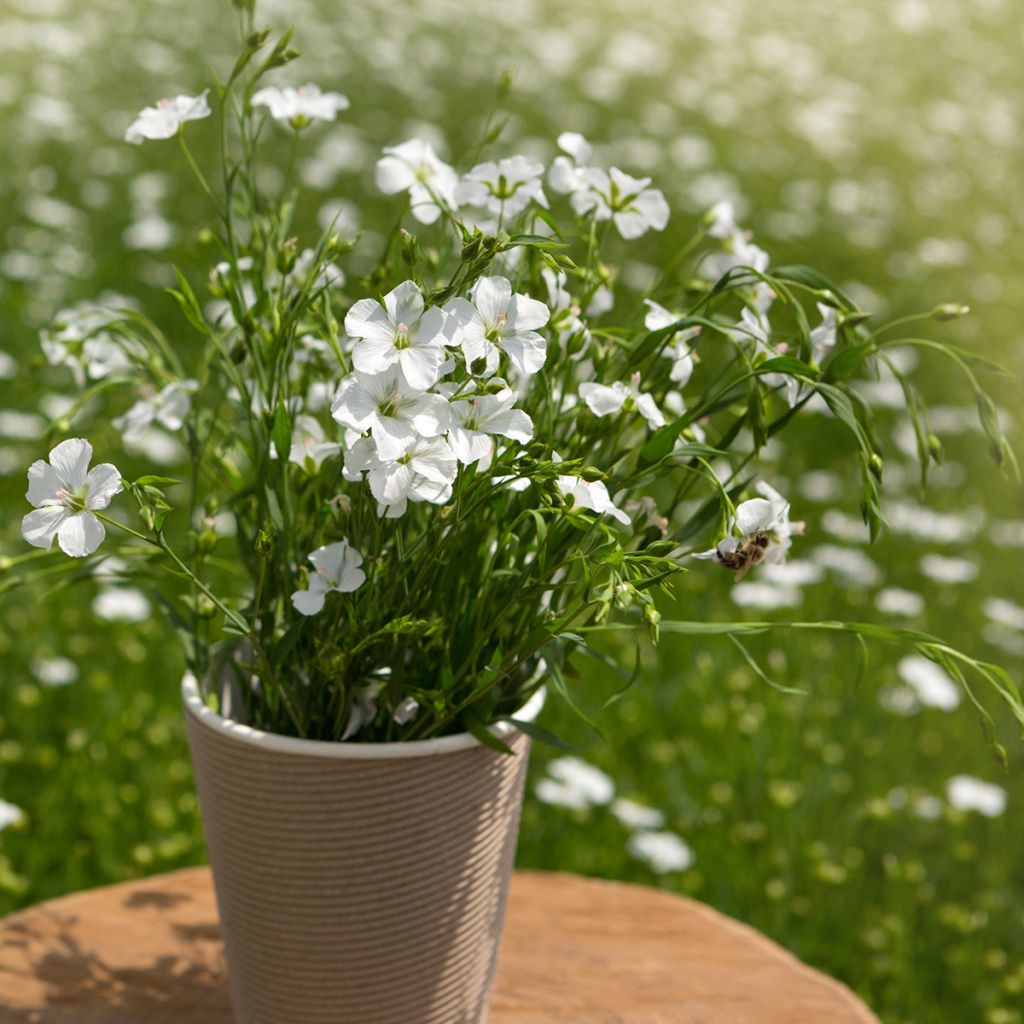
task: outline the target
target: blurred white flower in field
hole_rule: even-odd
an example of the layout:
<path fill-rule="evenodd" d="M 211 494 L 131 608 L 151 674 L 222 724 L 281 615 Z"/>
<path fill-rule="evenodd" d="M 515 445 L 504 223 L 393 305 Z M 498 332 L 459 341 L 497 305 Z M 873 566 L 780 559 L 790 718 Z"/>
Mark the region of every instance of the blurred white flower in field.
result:
<path fill-rule="evenodd" d="M 356 590 L 365 582 L 366 576 L 362 568 L 363 556 L 350 546 L 346 539 L 318 548 L 308 556 L 315 569 L 310 575 L 308 589 L 292 592 L 291 599 L 297 611 L 306 616 L 315 615 L 324 607 L 326 595 L 331 592 L 348 593 Z"/>
<path fill-rule="evenodd" d="M 159 425 L 172 432 L 181 429 L 191 408 L 191 395 L 199 388 L 196 380 L 183 380 L 169 383 L 153 396 L 141 398 L 123 415 L 114 419 L 111 424 L 121 432 L 126 443 L 138 442 L 152 425 Z"/>
<path fill-rule="evenodd" d="M 993 818 L 1001 816 L 1006 811 L 1007 801 L 1007 793 L 1002 787 L 967 775 L 958 775 L 947 780 L 946 793 L 949 803 L 956 809 L 967 812 L 976 812 L 986 817 Z"/>
<path fill-rule="evenodd" d="M 385 295 L 382 303 L 368 298 L 357 301 L 348 312 L 345 319 L 345 329 L 348 336 L 358 339 L 352 350 L 352 361 L 356 370 L 365 374 L 379 373 L 397 365 L 411 387 L 424 392 L 437 382 L 445 356 L 445 314 L 437 307 L 426 308 L 419 287 L 412 281 L 405 281 Z"/>
<path fill-rule="evenodd" d="M 939 665 L 921 655 L 908 655 L 899 661 L 898 671 L 901 678 L 913 691 L 918 701 L 924 706 L 937 708 L 947 711 L 955 710 L 961 704 L 961 694 L 959 686 Z"/>
<path fill-rule="evenodd" d="M 59 443 L 50 453 L 48 463 L 38 459 L 28 470 L 29 487 L 25 497 L 36 508 L 22 519 L 22 535 L 33 546 L 50 549 L 55 536 L 62 551 L 72 557 L 83 557 L 97 550 L 105 535 L 104 526 L 93 512 L 106 508 L 113 497 L 122 490 L 120 473 L 112 464 L 106 463 L 89 469 L 93 449 L 87 440 L 75 438 Z"/>
<path fill-rule="evenodd" d="M 266 86 L 253 94 L 251 101 L 253 106 L 266 106 L 274 120 L 289 122 L 293 128 L 301 129 L 314 120 L 334 121 L 338 112 L 349 109 L 349 98 L 337 92 L 322 92 L 319 86 L 308 82 L 305 86 L 279 88 Z"/>
<path fill-rule="evenodd" d="M 385 461 L 399 459 L 418 439 L 436 437 L 446 432 L 450 422 L 449 403 L 440 395 L 425 392 L 407 383 L 397 365 L 377 374 L 355 372 L 344 378 L 330 409 L 335 420 L 360 432 L 371 431 L 379 457 Z"/>
<path fill-rule="evenodd" d="M 514 293 L 508 279 L 496 276 L 479 278 L 470 291 L 470 300 L 454 298 L 444 308 L 450 319 L 453 341 L 461 346 L 467 366 L 475 375 L 482 375 L 477 366 L 483 362 L 483 374 L 491 375 L 499 370 L 501 352 L 505 353 L 516 370 L 525 375 L 531 375 L 539 371 L 545 363 L 547 347 L 545 339 L 536 331 L 548 322 L 551 313 L 545 304 L 524 294 Z"/>
<path fill-rule="evenodd" d="M 593 414 L 600 418 L 624 411 L 628 413 L 637 412 L 644 418 L 651 429 L 656 429 L 665 425 L 666 420 L 651 394 L 640 391 L 640 374 L 634 373 L 628 385 L 616 380 L 611 386 L 593 382 L 584 382 L 579 385 L 579 394 Z"/>
<path fill-rule="evenodd" d="M 914 692 L 910 687 L 903 685 L 882 687 L 878 692 L 877 701 L 880 707 L 889 712 L 904 717 L 910 717 L 920 712 L 921 706 Z"/>
<path fill-rule="evenodd" d="M 79 669 L 75 662 L 65 657 L 58 656 L 49 658 L 36 658 L 30 664 L 30 670 L 35 678 L 45 686 L 56 687 L 68 685 L 76 681 L 79 676 Z"/>
<path fill-rule="evenodd" d="M 912 804 L 912 813 L 923 820 L 935 820 L 942 816 L 944 808 L 943 801 L 938 797 L 931 795 L 921 795 L 913 799 Z"/>
<path fill-rule="evenodd" d="M 547 767 L 548 778 L 540 780 L 535 791 L 539 799 L 546 803 L 581 810 L 592 806 L 608 804 L 614 798 L 614 783 L 608 775 L 596 767 L 574 756 L 565 756 L 551 761 Z"/>
<path fill-rule="evenodd" d="M 613 166 L 608 172 L 595 168 L 588 168 L 583 173 L 587 188 L 572 193 L 570 199 L 573 208 L 580 217 L 590 213 L 598 221 L 612 220 L 620 234 L 626 240 L 638 239 L 649 230 L 662 231 L 667 225 L 670 214 L 669 204 L 660 190 L 649 188 L 651 178 L 635 178 Z"/>
<path fill-rule="evenodd" d="M 923 555 L 919 563 L 919 568 L 922 574 L 938 582 L 954 584 L 970 582 L 977 578 L 979 571 L 977 563 L 965 558 L 944 556 L 936 553 L 928 553 Z"/>
<path fill-rule="evenodd" d="M 151 617 L 151 605 L 145 594 L 136 587 L 103 587 L 92 602 L 92 611 L 97 617 L 107 621 L 118 622 L 137 623 L 145 621 Z"/>
<path fill-rule="evenodd" d="M 36 413 L 16 410 L 1 410 L 0 415 L 0 437 L 18 440 L 34 441 L 45 432 L 47 425 L 46 420 Z"/>
<path fill-rule="evenodd" d="M 730 589 L 729 595 L 733 602 L 739 606 L 764 610 L 798 607 L 804 600 L 802 592 L 796 587 L 761 581 L 743 580 Z"/>
<path fill-rule="evenodd" d="M 451 420 L 448 441 L 458 460 L 466 465 L 491 458 L 495 447 L 494 435 L 503 436 L 524 444 L 530 441 L 533 435 L 533 422 L 525 411 L 513 407 L 518 395 L 507 387 L 497 393 L 471 396 L 450 403 Z"/>
<path fill-rule="evenodd" d="M 459 180 L 457 172 L 439 158 L 430 143 L 418 138 L 413 138 L 397 146 L 383 148 L 384 155 L 376 162 L 375 177 L 377 186 L 383 194 L 391 195 L 404 191 L 409 192 L 411 213 L 419 222 L 426 224 L 434 223 L 442 214 L 442 205 L 453 211 L 458 207 L 456 190 Z"/>
<path fill-rule="evenodd" d="M 985 598 L 982 608 L 985 615 L 993 622 L 1017 631 L 1024 631 L 1024 607 L 1002 598 L 994 597 Z"/>
<path fill-rule="evenodd" d="M 9 380 L 15 377 L 18 372 L 18 362 L 7 352 L 0 349 L 0 380 Z"/>
<path fill-rule="evenodd" d="M 920 594 L 900 588 L 891 587 L 879 591 L 875 597 L 875 606 L 879 612 L 884 614 L 911 617 L 919 615 L 924 611 L 925 605 L 924 599 Z"/>
<path fill-rule="evenodd" d="M 614 800 L 610 808 L 613 815 L 626 827 L 632 829 L 659 829 L 665 824 L 664 814 L 658 810 L 626 798 L 619 797 Z"/>
<path fill-rule="evenodd" d="M 863 586 L 876 586 L 882 578 L 882 573 L 876 564 L 862 551 L 830 544 L 823 544 L 814 548 L 809 557 L 814 561 L 825 568 L 841 575 L 847 582 Z"/>
<path fill-rule="evenodd" d="M 168 139 L 176 135 L 185 122 L 207 118 L 212 113 L 207 101 L 209 90 L 205 90 L 197 96 L 180 95 L 171 99 L 160 99 L 154 107 L 145 107 L 125 132 L 125 141 L 134 144 L 141 144 L 145 139 L 156 140 Z"/>
<path fill-rule="evenodd" d="M 459 205 L 482 207 L 501 221 L 513 218 L 525 210 L 532 201 L 546 209 L 549 205 L 542 186 L 543 165 L 522 155 L 516 155 L 511 157 L 479 164 L 466 173 L 456 187 L 456 199 Z"/>
<path fill-rule="evenodd" d="M 658 874 L 662 874 L 685 871 L 693 865 L 695 858 L 692 850 L 680 836 L 671 832 L 654 832 L 640 831 L 630 837 L 627 848 L 630 855 L 646 863 Z"/>
<path fill-rule="evenodd" d="M 315 417 L 303 414 L 296 417 L 289 455 L 289 461 L 303 467 L 318 469 L 324 460 L 341 452 L 342 448 L 340 443 L 328 440 L 322 426 Z"/>
<path fill-rule="evenodd" d="M 589 509 L 600 514 L 608 514 L 624 525 L 630 525 L 630 517 L 613 503 L 606 486 L 602 481 L 587 481 L 571 475 L 564 475 L 557 478 L 556 483 L 564 497 L 571 498 L 574 506 Z"/>
<path fill-rule="evenodd" d="M 14 804 L 0 798 L 0 831 L 17 824 L 24 820 L 24 812 Z"/>

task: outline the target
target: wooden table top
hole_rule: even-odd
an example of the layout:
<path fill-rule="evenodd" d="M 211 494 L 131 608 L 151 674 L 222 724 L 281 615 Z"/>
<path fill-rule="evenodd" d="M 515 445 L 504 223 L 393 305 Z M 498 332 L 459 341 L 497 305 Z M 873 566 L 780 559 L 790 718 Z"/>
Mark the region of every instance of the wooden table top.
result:
<path fill-rule="evenodd" d="M 513 879 L 491 1024 L 878 1024 L 878 1020 L 845 987 L 813 970 L 753 930 L 694 901 L 652 889 L 567 875 L 519 872 Z M 229 1024 L 231 1016 L 215 905 L 208 868 L 197 868 L 75 894 L 34 907 L 0 921 L 0 1024 Z"/>

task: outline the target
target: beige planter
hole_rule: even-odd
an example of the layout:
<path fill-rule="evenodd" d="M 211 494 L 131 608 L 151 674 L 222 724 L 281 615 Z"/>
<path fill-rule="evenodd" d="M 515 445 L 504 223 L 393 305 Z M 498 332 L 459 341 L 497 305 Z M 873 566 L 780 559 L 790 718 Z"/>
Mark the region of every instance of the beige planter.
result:
<path fill-rule="evenodd" d="M 467 734 L 411 743 L 331 743 L 294 739 L 257 731 L 217 715 L 202 703 L 194 677 L 182 684 L 187 728 L 223 931 L 236 1024 L 486 1024 L 509 879 L 513 862 L 529 746 L 528 737 L 507 724 L 494 727 L 516 754 L 512 757 L 484 747 Z"/>

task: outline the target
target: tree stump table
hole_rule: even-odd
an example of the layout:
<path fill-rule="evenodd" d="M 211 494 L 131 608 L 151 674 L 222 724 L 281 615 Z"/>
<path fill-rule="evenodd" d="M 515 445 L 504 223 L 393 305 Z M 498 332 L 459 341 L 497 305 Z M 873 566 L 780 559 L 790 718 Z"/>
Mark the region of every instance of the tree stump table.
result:
<path fill-rule="evenodd" d="M 491 1024 L 879 1024 L 876 1018 L 844 986 L 812 970 L 755 931 L 695 902 L 657 890 L 566 875 L 518 872 L 512 884 Z M 230 1024 L 231 1017 L 214 896 L 208 869 L 197 868 L 80 893 L 45 903 L 0 921 L 0 1024 Z"/>

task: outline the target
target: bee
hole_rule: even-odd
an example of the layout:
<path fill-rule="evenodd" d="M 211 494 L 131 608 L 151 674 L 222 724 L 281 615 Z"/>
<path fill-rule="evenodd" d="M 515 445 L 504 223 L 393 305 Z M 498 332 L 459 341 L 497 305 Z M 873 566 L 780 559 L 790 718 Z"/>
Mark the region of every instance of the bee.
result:
<path fill-rule="evenodd" d="M 752 568 L 763 560 L 771 540 L 765 532 L 757 531 L 740 548 L 730 552 L 719 552 L 716 561 L 725 568 L 735 572 L 734 580 L 738 582 L 742 580 Z"/>

